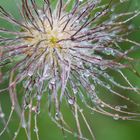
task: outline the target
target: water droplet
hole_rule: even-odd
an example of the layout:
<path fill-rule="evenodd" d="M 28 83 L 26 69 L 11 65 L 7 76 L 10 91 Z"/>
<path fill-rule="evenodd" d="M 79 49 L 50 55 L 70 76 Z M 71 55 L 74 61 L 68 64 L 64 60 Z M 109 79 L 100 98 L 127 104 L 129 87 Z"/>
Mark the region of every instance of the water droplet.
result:
<path fill-rule="evenodd" d="M 115 106 L 115 109 L 118 111 L 122 110 L 121 109 L 121 107 L 119 106 Z"/>
<path fill-rule="evenodd" d="M 108 68 L 105 66 L 100 66 L 101 71 L 102 70 L 106 70 Z"/>
<path fill-rule="evenodd" d="M 89 28 L 83 28 L 81 32 L 83 33 L 87 33 L 88 29 Z M 83 18 L 83 20 L 84 20 L 84 19 Z M 82 41 L 82 43 L 83 43 L 83 42 Z"/>
<path fill-rule="evenodd" d="M 122 117 L 122 120 L 127 120 L 127 117 Z"/>
<path fill-rule="evenodd" d="M 122 109 L 127 109 L 127 105 L 121 105 L 123 106 L 119 105 L 114 107 L 116 108 L 115 109 L 118 111 L 120 111 Z"/>
<path fill-rule="evenodd" d="M 116 7 L 112 7 L 111 10 L 111 12 L 114 12 L 115 8 Z"/>
<path fill-rule="evenodd" d="M 49 84 L 49 89 L 52 90 L 52 86 L 53 85 Z"/>
<path fill-rule="evenodd" d="M 33 71 L 31 70 L 28 71 L 28 76 L 32 76 L 33 75 Z"/>
<path fill-rule="evenodd" d="M 56 113 L 55 115 L 55 119 L 58 120 L 60 120 L 60 113 Z"/>
<path fill-rule="evenodd" d="M 25 122 L 22 123 L 22 128 L 26 128 L 26 126 L 27 126 Z"/>
<path fill-rule="evenodd" d="M 127 109 L 128 107 L 129 106 L 126 105 L 122 106 L 122 108 Z"/>
<path fill-rule="evenodd" d="M 72 18 L 73 15 L 71 14 L 69 14 L 69 18 Z"/>
<path fill-rule="evenodd" d="M 54 86 L 55 82 L 55 78 L 52 78 L 50 82 L 50 84 L 53 84 Z"/>
<path fill-rule="evenodd" d="M 79 25 L 79 22 L 81 21 L 77 20 L 75 22 L 76 25 Z"/>
<path fill-rule="evenodd" d="M 72 105 L 75 103 L 75 99 L 73 98 L 69 98 L 68 101 L 69 104 Z"/>
<path fill-rule="evenodd" d="M 84 74 L 85 77 L 89 77 L 90 75 L 90 74 L 89 70 L 86 70 Z"/>
<path fill-rule="evenodd" d="M 31 108 L 32 106 L 32 104 L 29 104 L 28 107 Z M 25 104 L 25 106 L 26 106 L 26 105 Z"/>
<path fill-rule="evenodd" d="M 108 84 L 107 83 L 106 88 L 110 90 L 111 88 L 112 87 Z"/>
<path fill-rule="evenodd" d="M 75 95 L 78 91 L 77 90 L 77 88 L 73 88 L 73 92 Z"/>
<path fill-rule="evenodd" d="M 37 95 L 37 100 L 40 101 L 41 99 L 41 95 Z"/>
<path fill-rule="evenodd" d="M 114 57 L 114 50 L 110 48 L 105 48 L 104 54 L 105 53 L 107 55 L 113 55 Z"/>
<path fill-rule="evenodd" d="M 91 85 L 91 89 L 94 90 L 95 90 L 95 86 L 93 85 Z"/>
<path fill-rule="evenodd" d="M 16 132 L 13 134 L 16 136 L 19 134 Z"/>
<path fill-rule="evenodd" d="M 118 114 L 115 114 L 113 117 L 114 120 L 118 120 L 120 118 Z"/>
<path fill-rule="evenodd" d="M 5 114 L 1 112 L 0 114 L 0 118 L 4 118 Z"/>
<path fill-rule="evenodd" d="M 99 105 L 103 108 L 106 106 L 103 104 Z"/>
<path fill-rule="evenodd" d="M 100 104 L 101 103 L 100 100 L 101 99 L 95 98 L 93 100 L 96 104 Z"/>
<path fill-rule="evenodd" d="M 35 127 L 34 132 L 38 132 L 38 128 L 36 128 Z"/>
<path fill-rule="evenodd" d="M 129 0 L 120 0 L 121 3 L 127 2 Z"/>
<path fill-rule="evenodd" d="M 96 12 L 95 17 L 101 14 L 101 12 Z"/>
<path fill-rule="evenodd" d="M 32 108 L 32 112 L 33 110 L 35 113 L 36 109 L 36 106 L 33 106 Z"/>
<path fill-rule="evenodd" d="M 79 62 L 78 64 L 79 66 L 83 66 L 83 62 Z"/>

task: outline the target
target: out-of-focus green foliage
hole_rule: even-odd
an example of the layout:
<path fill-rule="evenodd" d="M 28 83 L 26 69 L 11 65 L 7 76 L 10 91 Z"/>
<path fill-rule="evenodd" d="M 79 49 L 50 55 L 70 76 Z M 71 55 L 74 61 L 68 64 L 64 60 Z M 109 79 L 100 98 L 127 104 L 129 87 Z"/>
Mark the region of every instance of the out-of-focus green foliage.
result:
<path fill-rule="evenodd" d="M 114 120 L 113 118 L 109 118 L 105 116 L 95 113 L 94 115 L 92 114 L 87 115 L 90 119 L 94 133 L 97 139 L 98 140 L 139 140 L 140 138 L 140 122 L 132 121 Z M 56 126 L 51 120 L 48 116 L 47 111 L 48 113 L 47 108 L 45 108 L 46 101 L 44 96 L 43 106 L 41 107 L 45 107 L 40 110 L 43 110 L 39 116 L 38 121 L 39 128 L 40 140 L 64 140 L 63 135 L 60 129 L 56 127 Z M 14 115 L 11 120 L 8 130 L 0 137 L 0 140 L 10 140 L 11 137 L 18 126 L 17 117 L 16 113 L 14 113 Z M 19 15 L 16 6 L 20 0 L 0 0 L 0 5 L 4 6 L 6 9 L 16 16 Z M 3 110 L 4 111 L 6 116 L 5 115 L 6 120 L 8 115 L 9 114 L 11 105 L 8 93 L 4 92 L 6 93 L 1 94 L 0 97 L 1 102 Z M 130 0 L 130 3 L 127 8 L 123 6 L 118 9 L 122 11 L 134 10 L 138 7 L 140 10 L 140 0 Z M 134 77 L 136 76 L 132 75 L 129 75 L 128 71 L 128 75 L 132 82 L 133 80 L 134 84 L 136 84 L 140 86 L 140 79 Z M 136 31 L 131 37 L 135 40 L 140 42 L 140 31 Z M 17 140 L 26 140 L 25 133 L 22 129 L 17 138 Z M 70 112 L 69 112 L 63 107 L 65 111 L 67 119 L 68 119 L 71 124 L 75 125 L 71 117 Z M 135 26 L 140 27 L 140 17 L 135 19 L 137 20 L 132 21 L 132 22 Z M 14 25 L 13 27 L 9 26 L 9 24 L 0 20 L 0 26 L 3 26 L 9 28 L 14 28 Z M 132 56 L 136 58 L 140 58 L 140 50 L 138 50 L 138 51 L 131 54 Z M 139 61 L 136 65 L 137 70 L 140 71 L 140 63 Z M 19 86 L 18 90 L 20 90 L 19 94 L 19 98 L 24 95 L 23 94 L 22 92 Z M 68 135 L 68 140 L 74 140 L 73 136 Z M 0 131 L 3 127 L 2 123 L 0 120 Z M 34 139 L 32 140 L 37 140 L 33 133 L 32 138 Z M 8 82 L 7 80 L 3 85 L 0 85 L 1 86 L 5 86 Z M 41 2 L 43 0 L 37 0 L 37 2 Z M 7 68 L 2 69 L 6 71 Z M 85 129 L 85 134 L 87 131 L 85 127 Z"/>

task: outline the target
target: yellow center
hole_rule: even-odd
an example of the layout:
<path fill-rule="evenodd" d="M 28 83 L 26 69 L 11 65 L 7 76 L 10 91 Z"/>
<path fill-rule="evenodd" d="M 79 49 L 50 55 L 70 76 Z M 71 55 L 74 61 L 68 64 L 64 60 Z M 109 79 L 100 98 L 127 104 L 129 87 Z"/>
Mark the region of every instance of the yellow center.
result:
<path fill-rule="evenodd" d="M 56 48 L 60 50 L 61 52 L 62 48 L 68 48 L 73 44 L 66 42 L 57 42 L 60 40 L 64 40 L 71 37 L 69 36 L 74 33 L 73 32 L 69 26 L 63 32 L 64 25 L 65 25 L 64 23 L 62 27 L 61 23 L 63 23 L 63 21 L 62 20 L 60 24 L 59 21 L 55 20 L 54 19 L 53 26 L 53 30 L 50 26 L 47 20 L 45 20 L 43 24 L 44 26 L 44 31 L 40 31 L 35 29 L 32 25 L 29 25 L 30 32 L 28 31 L 23 31 L 25 35 L 26 36 L 30 36 L 24 39 L 24 44 L 28 45 L 29 47 L 25 50 L 25 54 L 30 55 L 32 55 L 33 54 L 36 47 L 37 47 L 36 53 L 38 54 L 41 53 L 46 50 L 46 48 L 50 49 L 51 50 L 54 48 Z M 39 21 L 35 21 L 37 22 L 40 29 L 43 30 L 42 25 Z M 63 20 L 65 21 L 65 17 Z"/>

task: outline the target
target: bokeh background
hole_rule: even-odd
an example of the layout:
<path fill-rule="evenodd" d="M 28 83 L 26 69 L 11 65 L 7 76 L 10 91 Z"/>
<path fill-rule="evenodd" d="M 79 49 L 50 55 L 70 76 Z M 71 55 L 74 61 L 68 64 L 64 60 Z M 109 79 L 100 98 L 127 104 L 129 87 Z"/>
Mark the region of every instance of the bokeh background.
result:
<path fill-rule="evenodd" d="M 96 113 L 92 114 L 88 113 L 90 114 L 86 114 L 89 119 L 95 134 L 97 140 L 140 140 L 140 122 L 136 121 L 131 121 L 115 120 L 112 118 L 107 117 Z M 63 135 L 61 131 L 51 120 L 48 116 L 47 112 L 47 108 L 45 107 L 46 103 L 46 100 L 44 96 L 41 112 L 38 119 L 38 126 L 40 130 L 39 129 L 40 140 L 64 140 Z M 0 138 L 0 140 L 11 140 L 14 132 L 18 126 L 19 122 L 16 113 L 14 113 L 8 128 L 9 128 L 9 132 L 5 132 Z M 16 17 L 18 18 L 19 14 L 17 8 L 18 2 L 21 0 L 0 0 L 0 5 L 4 7 Z M 4 92 L 6 93 L 0 94 L 0 100 L 3 111 L 5 114 L 5 119 L 7 119 L 11 108 L 11 104 L 10 99 L 8 93 Z M 130 11 L 134 10 L 138 8 L 140 11 L 140 0 L 128 0 L 130 1 L 126 4 L 119 5 L 118 12 L 123 11 Z M 133 74 L 132 74 L 128 71 L 126 71 L 127 76 L 131 80 L 134 85 L 140 86 L 140 79 L 138 78 Z M 68 121 L 75 126 L 73 118 L 71 116 L 70 112 L 66 110 L 64 105 L 63 107 L 63 111 L 64 110 Z M 130 38 L 140 42 L 140 31 L 137 30 L 135 33 L 130 36 Z M 12 27 L 8 22 L 4 22 L 4 21 L 0 19 L 0 27 L 13 28 L 15 28 L 14 25 Z M 26 140 L 25 132 L 21 128 L 21 130 L 17 138 L 17 140 Z M 131 23 L 132 25 L 136 27 L 140 27 L 140 15 L 138 18 L 134 19 Z M 140 58 L 140 49 L 139 49 L 130 54 L 130 55 L 135 58 Z M 122 102 L 122 101 L 116 98 L 111 98 L 106 94 L 105 94 L 104 98 L 110 98 L 114 103 L 118 102 L 118 104 Z M 18 96 L 20 100 L 23 95 L 22 90 L 19 86 L 18 89 Z M 140 103 L 140 98 L 136 95 L 129 95 L 135 100 Z M 4 87 L 8 84 L 8 80 L 5 79 L 4 83 L 0 83 L 0 87 Z M 136 69 L 140 72 L 140 61 L 135 64 Z M 67 137 L 68 140 L 75 140 L 77 139 L 68 134 Z M 11 66 L 6 67 L 1 70 L 6 74 L 6 73 L 10 67 Z M 83 127 L 84 132 L 87 137 L 88 137 L 89 133 L 88 135 L 87 128 Z M 32 140 L 36 140 L 36 138 L 34 134 L 34 131 L 32 131 Z M 0 130 L 2 130 L 3 126 L 1 119 L 0 122 Z M 139 111 L 140 109 L 135 110 L 132 106 L 131 111 Z M 41 3 L 41 0 L 35 0 L 39 3 Z M 103 93 L 102 89 L 100 93 Z M 104 1 L 102 2 L 106 1 L 108 0 L 102 0 Z M 114 0 L 115 3 L 116 0 Z"/>

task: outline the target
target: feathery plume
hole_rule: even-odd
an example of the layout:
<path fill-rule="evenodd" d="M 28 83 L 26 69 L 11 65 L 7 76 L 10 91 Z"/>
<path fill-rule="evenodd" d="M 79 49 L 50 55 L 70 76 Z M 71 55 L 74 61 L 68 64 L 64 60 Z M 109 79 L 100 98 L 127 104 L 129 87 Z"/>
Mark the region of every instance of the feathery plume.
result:
<path fill-rule="evenodd" d="M 48 0 L 44 0 L 41 8 L 38 6 L 35 0 L 22 0 L 21 5 L 19 9 L 21 20 L 16 19 L 1 6 L 0 7 L 0 18 L 7 21 L 16 27 L 16 30 L 11 30 L 1 27 L 0 28 L 1 37 L 0 38 L 0 85 L 3 81 L 3 77 L 7 77 L 9 81 L 8 87 L 0 89 L 1 94 L 6 91 L 8 91 L 12 102 L 12 109 L 8 121 L 5 121 L 3 130 L 1 131 L 0 136 L 5 132 L 11 119 L 11 116 L 15 110 L 18 114 L 21 122 L 17 131 L 16 134 L 18 134 L 22 125 L 25 130 L 28 140 L 31 140 L 31 125 L 31 119 L 30 115 L 35 111 L 35 132 L 38 140 L 39 140 L 39 136 L 37 124 L 37 117 L 41 109 L 41 103 L 43 96 L 47 95 L 48 111 L 51 118 L 62 130 L 65 135 L 65 131 L 69 133 L 74 134 L 80 139 L 89 139 L 84 137 L 80 124 L 79 115 L 81 117 L 91 135 L 91 139 L 95 139 L 93 131 L 86 117 L 83 106 L 92 111 L 98 112 L 105 115 L 113 117 L 114 119 L 135 120 L 140 114 L 127 111 L 127 106 L 112 105 L 106 102 L 101 98 L 99 93 L 101 89 L 110 94 L 118 97 L 131 103 L 136 105 L 135 101 L 122 94 L 113 87 L 117 87 L 123 91 L 131 91 L 139 94 L 139 88 L 133 86 L 123 71 L 127 69 L 138 76 L 139 75 L 132 65 L 135 60 L 127 55 L 137 47 L 124 48 L 122 43 L 126 42 L 135 46 L 140 46 L 140 44 L 132 40 L 128 39 L 128 35 L 134 30 L 128 23 L 140 14 L 140 11 L 127 12 L 118 14 L 114 12 L 117 6 L 113 4 L 112 0 L 103 4 L 102 0 L 58 0 L 57 2 Z M 67 121 L 61 108 L 65 104 L 67 104 L 74 117 L 77 128 L 77 133 L 69 126 Z M 18 85 L 22 86 L 23 94 L 22 106 L 20 106 L 17 96 L 18 91 L 17 88 Z M 119 83 L 113 76 L 113 73 L 120 76 L 121 78 L 126 84 Z M 5 75 L 2 69 L 11 64 L 13 65 L 9 70 L 8 75 Z M 2 110 L 0 107 L 0 118 L 5 118 Z M 28 121 L 25 115 L 27 111 L 29 115 Z M 13 139 L 15 140 L 17 135 L 15 135 Z"/>

